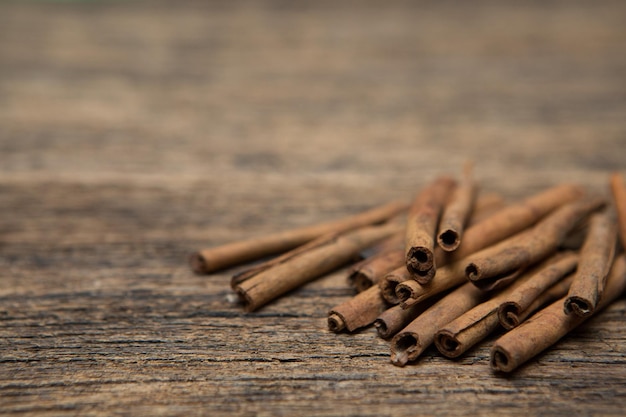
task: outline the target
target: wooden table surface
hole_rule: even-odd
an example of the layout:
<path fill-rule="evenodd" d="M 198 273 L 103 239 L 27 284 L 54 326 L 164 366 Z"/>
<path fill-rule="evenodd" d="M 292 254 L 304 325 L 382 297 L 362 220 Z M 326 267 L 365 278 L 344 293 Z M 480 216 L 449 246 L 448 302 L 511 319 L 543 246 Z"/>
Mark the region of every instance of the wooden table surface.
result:
<path fill-rule="evenodd" d="M 372 327 L 354 335 L 329 333 L 326 326 L 326 311 L 350 297 L 344 269 L 303 287 L 255 313 L 247 314 L 233 301 L 228 283 L 232 271 L 198 277 L 189 270 L 186 259 L 191 250 L 350 214 L 396 198 L 409 198 L 437 173 L 458 172 L 464 161 L 473 158 L 482 187 L 514 199 L 566 180 L 606 191 L 609 171 L 626 169 L 626 9 L 625 2 L 371 2 L 109 2 L 1 2 L 0 16 L 0 415 L 338 415 L 378 416 L 525 414 L 620 415 L 626 406 L 626 299 L 622 299 L 508 378 L 493 375 L 488 366 L 489 341 L 456 361 L 448 361 L 431 348 L 416 364 L 401 369 L 390 364 L 388 342 L 378 339 Z"/>

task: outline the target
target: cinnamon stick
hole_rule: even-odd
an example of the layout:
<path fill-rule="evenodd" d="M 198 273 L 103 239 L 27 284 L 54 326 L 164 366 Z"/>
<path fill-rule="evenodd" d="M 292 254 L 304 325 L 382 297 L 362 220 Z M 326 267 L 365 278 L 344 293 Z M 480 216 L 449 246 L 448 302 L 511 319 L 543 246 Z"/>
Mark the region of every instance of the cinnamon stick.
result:
<path fill-rule="evenodd" d="M 193 270 L 198 273 L 209 273 L 292 249 L 316 238 L 331 233 L 336 233 L 350 231 L 364 226 L 378 224 L 386 221 L 407 209 L 408 205 L 402 201 L 394 201 L 361 213 L 333 221 L 326 222 L 315 225 L 298 228 L 250 239 L 201 250 L 190 257 L 190 263 Z"/>
<path fill-rule="evenodd" d="M 575 314 L 581 316 L 587 316 L 592 314 L 602 294 L 614 256 L 617 236 L 617 223 L 614 212 L 610 206 L 607 210 L 593 215 L 590 220 L 587 236 L 581 250 L 579 266 L 564 303 L 564 309 L 567 314 Z"/>
<path fill-rule="evenodd" d="M 529 230 L 514 236 L 492 247 L 483 250 L 469 257 L 466 269 L 466 277 L 476 286 L 485 290 L 491 290 L 502 287 L 518 277 L 524 269 L 536 263 L 556 251 L 567 235 L 581 219 L 604 204 L 604 200 L 599 197 L 587 197 L 567 204 L 548 215 Z"/>
<path fill-rule="evenodd" d="M 564 253 L 558 253 L 520 278 L 511 286 L 505 289 L 485 302 L 478 305 L 441 328 L 435 335 L 435 346 L 445 357 L 454 358 L 459 356 L 486 337 L 499 326 L 499 310 L 503 303 L 517 303 L 520 299 L 529 304 L 556 281 L 562 278 L 576 267 L 577 257 L 573 252 Z"/>
<path fill-rule="evenodd" d="M 623 177 L 618 172 L 614 172 L 611 177 L 611 186 L 612 194 L 616 209 L 619 225 L 619 232 L 622 248 L 626 251 L 626 185 Z"/>
<path fill-rule="evenodd" d="M 442 292 L 466 282 L 465 273 L 465 263 L 458 261 L 438 269 L 437 273 L 430 283 L 423 285 L 411 279 L 399 283 L 395 288 L 396 297 L 400 302 L 401 307 L 406 309 Z"/>
<path fill-rule="evenodd" d="M 491 216 L 502 209 L 506 206 L 504 199 L 500 194 L 491 192 L 492 193 L 478 193 L 476 199 L 474 208 L 471 213 L 470 217 L 468 221 L 468 226 L 473 226 Z"/>
<path fill-rule="evenodd" d="M 415 361 L 420 354 L 433 342 L 436 331 L 442 326 L 464 313 L 482 301 L 486 294 L 471 284 L 467 283 L 444 297 L 420 315 L 399 333 L 395 335 L 391 342 L 391 362 L 397 366 L 403 366 L 411 361 Z"/>
<path fill-rule="evenodd" d="M 271 268 L 279 264 L 286 262 L 294 257 L 311 250 L 327 244 L 337 238 L 340 233 L 330 233 L 321 236 L 291 250 L 281 255 L 264 262 L 245 269 L 234 274 L 231 279 L 231 288 L 235 289 L 239 284 L 266 270 Z"/>
<path fill-rule="evenodd" d="M 386 339 L 390 338 L 396 334 L 410 323 L 428 308 L 432 305 L 431 301 L 435 300 L 438 297 L 433 297 L 427 302 L 416 304 L 408 308 L 404 308 L 400 305 L 393 306 L 384 311 L 378 316 L 374 322 L 374 326 L 376 327 L 379 337 Z"/>
<path fill-rule="evenodd" d="M 313 279 L 342 266 L 364 248 L 372 245 L 398 231 L 400 226 L 394 223 L 389 223 L 378 226 L 368 226 L 342 234 L 326 244 L 298 255 L 285 262 L 268 269 L 241 283 L 235 289 L 248 311 L 253 311 L 281 295 Z"/>
<path fill-rule="evenodd" d="M 582 196 L 585 191 L 579 185 L 563 184 L 543 191 L 519 202 L 506 207 L 466 230 L 463 241 L 455 252 L 446 253 L 441 251 L 436 259 L 437 263 L 446 258 L 448 263 L 461 259 L 477 251 L 518 233 L 531 226 L 557 208 Z"/>
<path fill-rule="evenodd" d="M 505 330 L 510 330 L 516 327 L 532 314 L 536 311 L 550 303 L 565 296 L 569 289 L 573 280 L 574 274 L 572 273 L 554 284 L 539 295 L 526 307 L 527 300 L 519 300 L 502 303 L 498 310 L 498 316 L 500 324 Z"/>
<path fill-rule="evenodd" d="M 582 317 L 574 314 L 566 314 L 563 308 L 565 298 L 561 298 L 536 314 L 516 328 L 505 334 L 497 340 L 491 350 L 490 361 L 491 368 L 495 371 L 506 372 L 511 372 L 527 361 L 555 343 L 586 320 L 589 316 Z M 605 290 L 602 294 L 597 306 L 592 314 L 599 311 L 608 305 L 622 294 L 626 288 L 626 257 L 621 254 L 614 262 L 606 284 Z"/>
<path fill-rule="evenodd" d="M 463 177 L 459 185 L 453 190 L 449 199 L 445 206 L 439 223 L 439 227 L 437 235 L 437 244 L 444 250 L 448 252 L 456 250 L 460 244 L 464 228 L 469 218 L 473 208 L 476 195 L 476 185 L 472 176 L 472 167 L 469 163 L 465 168 Z"/>
<path fill-rule="evenodd" d="M 433 252 L 434 248 L 434 239 L 439 218 L 444 205 L 450 193 L 455 187 L 455 181 L 447 176 L 437 178 L 432 184 L 423 189 L 416 197 L 409 211 L 406 232 L 406 266 L 408 270 L 417 281 L 425 283 L 431 280 L 436 268 Z"/>
<path fill-rule="evenodd" d="M 434 249 L 437 265 L 446 265 L 455 263 L 476 252 L 513 235 L 531 226 L 556 208 L 580 197 L 584 191 L 580 186 L 567 184 L 551 188 L 512 205 L 497 211 L 490 216 L 466 229 L 463 242 L 456 251 L 447 253 L 439 248 Z M 460 284 L 465 278 L 464 264 L 461 270 L 457 266 L 448 268 L 456 272 L 448 271 L 438 278 L 435 274 L 434 280 L 438 280 L 437 285 L 431 285 L 427 288 L 423 288 L 419 283 L 406 281 L 411 278 L 408 273 L 399 268 L 391 272 L 379 282 L 383 296 L 390 304 L 397 304 L 402 301 L 405 307 L 416 303 L 417 301 L 398 296 L 396 289 L 402 282 L 405 286 L 398 288 L 399 292 L 414 298 L 433 295 L 433 291 L 441 291 Z"/>
<path fill-rule="evenodd" d="M 403 265 L 405 261 L 405 257 L 403 249 L 398 250 L 389 250 L 362 261 L 354 266 L 349 273 L 349 280 L 359 293 L 376 284 L 388 273 Z"/>
<path fill-rule="evenodd" d="M 421 285 L 411 279 L 411 276 L 405 265 L 403 265 L 388 273 L 380 280 L 378 284 L 381 290 L 381 293 L 383 297 L 388 303 L 393 305 L 401 303 L 401 298 L 398 297 L 397 292 L 397 286 L 405 282 L 410 281 L 415 283 L 415 285 Z"/>
<path fill-rule="evenodd" d="M 377 286 L 373 286 L 368 289 L 360 293 L 343 303 L 335 307 L 329 312 L 328 323 L 329 330 L 338 333 L 344 330 L 352 332 L 358 329 L 372 324 L 379 314 L 383 312 L 387 307 L 387 305 L 381 295 L 380 290 Z"/>

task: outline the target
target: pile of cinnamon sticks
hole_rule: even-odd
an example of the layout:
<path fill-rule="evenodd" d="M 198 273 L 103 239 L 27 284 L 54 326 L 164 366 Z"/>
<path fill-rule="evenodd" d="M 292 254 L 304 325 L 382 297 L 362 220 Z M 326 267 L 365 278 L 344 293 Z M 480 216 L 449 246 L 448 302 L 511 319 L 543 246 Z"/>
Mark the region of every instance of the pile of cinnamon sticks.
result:
<path fill-rule="evenodd" d="M 497 330 L 503 334 L 492 346 L 490 364 L 494 371 L 509 372 L 555 343 L 567 333 L 620 296 L 626 288 L 626 187 L 622 176 L 616 172 L 610 178 L 611 198 L 570 184 L 559 185 L 509 205 L 498 195 L 479 193 L 469 165 L 459 180 L 446 176 L 439 177 L 422 189 L 411 204 L 396 201 L 347 218 L 199 251 L 191 256 L 191 267 L 198 273 L 208 273 L 274 255 L 279 255 L 234 275 L 230 284 L 248 311 L 255 310 L 299 286 L 351 263 L 347 281 L 357 290 L 357 295 L 332 309 L 328 318 L 329 330 L 353 332 L 374 324 L 380 337 L 391 340 L 391 362 L 399 367 L 414 361 L 432 344 L 446 357 L 456 358 Z"/>

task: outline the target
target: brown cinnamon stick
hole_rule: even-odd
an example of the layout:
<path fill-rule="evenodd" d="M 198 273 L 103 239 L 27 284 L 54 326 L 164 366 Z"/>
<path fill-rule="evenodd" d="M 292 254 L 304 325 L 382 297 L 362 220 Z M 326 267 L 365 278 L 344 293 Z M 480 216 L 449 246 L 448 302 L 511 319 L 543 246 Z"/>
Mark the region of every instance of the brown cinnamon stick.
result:
<path fill-rule="evenodd" d="M 448 263 L 461 259 L 477 251 L 518 233 L 531 226 L 557 208 L 582 196 L 585 191 L 579 185 L 563 184 L 543 191 L 519 202 L 506 207 L 466 230 L 463 241 L 455 252 L 446 253 L 441 251 L 436 259 L 437 263 L 446 258 Z"/>
<path fill-rule="evenodd" d="M 408 308 L 404 308 L 400 305 L 393 306 L 384 311 L 378 316 L 374 322 L 376 328 L 379 336 L 384 339 L 388 339 L 396 334 L 410 323 L 433 304 L 437 297 L 432 297 L 427 302 L 416 304 Z"/>
<path fill-rule="evenodd" d="M 202 250 L 193 254 L 190 258 L 191 268 L 198 273 L 209 273 L 278 253 L 285 252 L 323 235 L 334 233 L 344 232 L 368 225 L 372 225 L 384 222 L 406 210 L 408 206 L 404 201 L 394 201 L 355 215 L 336 220 L 305 227 L 298 228 L 237 242 Z"/>
<path fill-rule="evenodd" d="M 501 326 L 507 330 L 510 330 L 516 327 L 532 314 L 536 311 L 550 303 L 565 296 L 569 289 L 573 280 L 574 274 L 572 273 L 554 284 L 536 297 L 526 306 L 529 297 L 524 294 L 525 300 L 519 300 L 502 303 L 498 310 L 498 317 Z"/>
<path fill-rule="evenodd" d="M 410 279 L 397 284 L 395 289 L 396 297 L 399 301 L 402 308 L 408 308 L 430 298 L 435 295 L 466 282 L 465 273 L 465 265 L 462 261 L 458 261 L 438 269 L 437 273 L 431 282 L 426 285 L 422 285 L 415 281 Z"/>
<path fill-rule="evenodd" d="M 501 210 L 506 206 L 504 199 L 500 194 L 491 192 L 493 193 L 478 193 L 473 210 L 468 221 L 468 226 L 472 226 L 477 224 Z"/>
<path fill-rule="evenodd" d="M 383 312 L 388 306 L 380 294 L 380 290 L 377 286 L 373 286 L 332 309 L 329 313 L 328 322 L 329 329 L 336 333 L 346 330 L 352 332 L 358 329 L 372 324 L 379 314 Z"/>
<path fill-rule="evenodd" d="M 405 265 L 403 265 L 388 273 L 380 280 L 378 284 L 381 290 L 381 293 L 384 299 L 390 304 L 394 305 L 400 303 L 401 301 L 397 294 L 397 286 L 407 281 L 411 281 L 418 285 L 417 281 L 412 280 L 410 274 Z"/>
<path fill-rule="evenodd" d="M 456 251 L 447 253 L 439 248 L 434 249 L 437 265 L 446 265 L 455 263 L 476 252 L 513 235 L 527 228 L 558 207 L 580 197 L 584 191 L 581 187 L 574 185 L 561 185 L 546 190 L 510 206 L 504 208 L 472 226 L 466 230 L 463 242 Z M 428 288 L 424 288 L 417 282 L 412 283 L 406 281 L 411 278 L 408 273 L 399 268 L 391 272 L 379 282 L 383 296 L 391 304 L 402 302 L 405 307 L 416 303 L 416 300 L 399 297 L 396 287 L 403 282 L 407 286 L 398 288 L 399 292 L 413 298 L 423 299 L 422 295 L 427 297 L 436 293 L 460 284 L 465 278 L 465 263 L 460 270 L 457 264 L 439 277 L 435 276 L 432 280 L 437 280 L 437 285 L 432 285 Z"/>
<path fill-rule="evenodd" d="M 460 244 L 464 228 L 469 218 L 473 208 L 476 195 L 476 185 L 472 176 L 472 167 L 470 163 L 465 167 L 463 177 L 460 183 L 452 192 L 449 199 L 445 205 L 439 224 L 437 236 L 437 244 L 444 250 L 448 252 L 456 250 Z"/>
<path fill-rule="evenodd" d="M 298 255 L 285 262 L 268 269 L 241 283 L 235 289 L 248 311 L 252 311 L 285 293 L 311 280 L 335 269 L 343 265 L 353 257 L 361 250 L 391 235 L 399 230 L 401 226 L 394 223 L 389 223 L 378 226 L 369 226 L 342 234 L 326 244 Z"/>
<path fill-rule="evenodd" d="M 587 197 L 567 204 L 548 215 L 529 230 L 514 236 L 492 247 L 485 249 L 470 256 L 466 269 L 466 277 L 476 286 L 485 290 L 492 290 L 504 286 L 519 276 L 523 270 L 548 256 L 556 251 L 567 235 L 584 217 L 604 204 L 604 200 L 599 197 Z"/>
<path fill-rule="evenodd" d="M 574 314 L 566 314 L 563 308 L 564 298 L 561 298 L 536 314 L 516 328 L 507 333 L 497 340 L 491 350 L 490 360 L 491 368 L 495 371 L 510 372 L 555 343 L 568 333 L 586 320 L 589 316 L 582 317 Z M 622 294 L 626 288 L 626 258 L 622 255 L 616 259 L 611 270 L 605 289 L 594 312 L 597 312 L 608 305 Z"/>
<path fill-rule="evenodd" d="M 503 303 L 517 303 L 520 299 L 529 304 L 556 281 L 562 278 L 576 267 L 577 257 L 574 253 L 569 252 L 564 254 L 560 253 L 555 255 L 540 265 L 527 272 L 515 282 L 512 286 L 505 289 L 485 302 L 478 305 L 441 328 L 435 335 L 435 346 L 445 357 L 454 358 L 459 356 L 486 337 L 499 326 L 499 310 Z"/>
<path fill-rule="evenodd" d="M 379 254 L 373 257 L 364 260 L 354 266 L 349 273 L 349 279 L 352 285 L 356 288 L 359 293 L 376 284 L 388 273 L 404 265 L 405 257 L 403 249 L 399 250 L 390 250 Z"/>
<path fill-rule="evenodd" d="M 614 172 L 611 177 L 611 186 L 612 194 L 616 209 L 619 225 L 619 232 L 622 248 L 626 251 L 626 184 L 623 177 L 618 172 Z"/>
<path fill-rule="evenodd" d="M 455 185 L 455 181 L 447 176 L 437 178 L 432 184 L 423 189 L 416 197 L 409 211 L 406 230 L 406 266 L 413 278 L 423 283 L 430 281 L 436 269 L 433 252 L 434 248 L 434 240 L 438 222 L 442 209 Z"/>
<path fill-rule="evenodd" d="M 439 328 L 475 306 L 483 300 L 485 293 L 468 283 L 448 294 L 419 316 L 399 333 L 395 335 L 391 342 L 391 362 L 397 366 L 404 366 L 410 361 L 415 361 L 420 354 L 432 343 L 436 332 Z"/>
<path fill-rule="evenodd" d="M 581 250 L 579 266 L 564 303 L 564 309 L 567 314 L 575 314 L 581 316 L 591 315 L 601 297 L 614 256 L 617 236 L 617 223 L 614 212 L 610 206 L 607 210 L 593 215 L 590 220 L 587 236 Z"/>
<path fill-rule="evenodd" d="M 286 262 L 294 257 L 318 247 L 325 245 L 337 238 L 340 233 L 331 233 L 319 237 L 302 245 L 295 248 L 290 251 L 286 252 L 279 256 L 264 262 L 245 269 L 233 275 L 230 282 L 231 288 L 235 289 L 239 284 L 268 269 L 282 263 Z"/>

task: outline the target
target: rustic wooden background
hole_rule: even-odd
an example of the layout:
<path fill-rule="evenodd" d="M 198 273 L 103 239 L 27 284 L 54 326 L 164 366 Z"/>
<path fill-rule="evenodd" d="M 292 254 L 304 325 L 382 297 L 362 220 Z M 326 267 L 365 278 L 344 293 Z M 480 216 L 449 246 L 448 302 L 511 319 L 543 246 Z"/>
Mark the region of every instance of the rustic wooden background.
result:
<path fill-rule="evenodd" d="M 546 414 L 621 414 L 626 406 L 626 302 L 624 298 L 511 377 L 494 377 L 487 364 L 489 344 L 481 345 L 456 362 L 443 359 L 431 348 L 416 365 L 400 369 L 389 364 L 389 346 L 370 329 L 355 335 L 333 335 L 326 330 L 326 310 L 351 296 L 343 270 L 313 283 L 250 315 L 230 300 L 229 271 L 211 276 L 196 276 L 187 269 L 186 256 L 193 249 L 341 216 L 399 197 L 407 198 L 439 172 L 457 172 L 467 158 L 475 159 L 482 187 L 515 198 L 568 179 L 606 190 L 608 171 L 626 168 L 626 5 L 622 1 L 572 2 L 341 2 L 89 2 L 1 2 L 0 16 L 0 414 L 7 415 L 301 415 Z"/>

